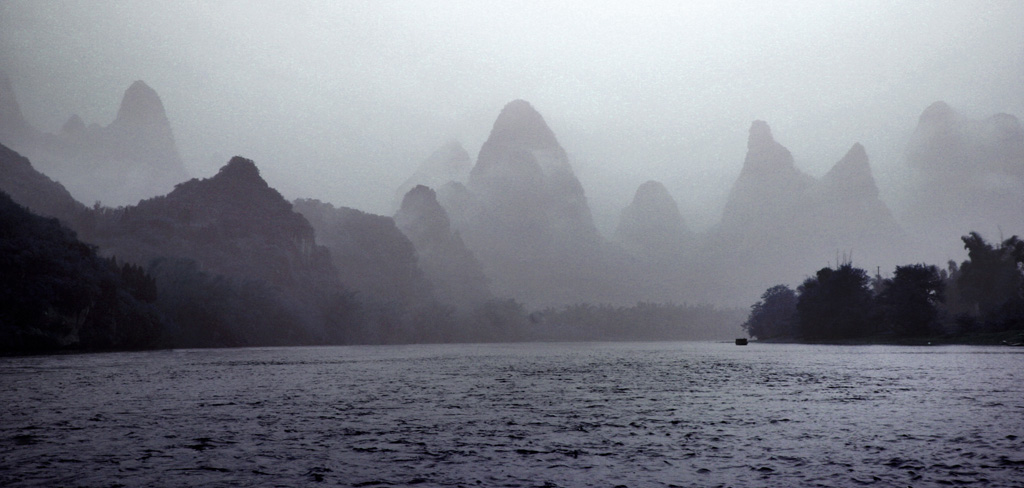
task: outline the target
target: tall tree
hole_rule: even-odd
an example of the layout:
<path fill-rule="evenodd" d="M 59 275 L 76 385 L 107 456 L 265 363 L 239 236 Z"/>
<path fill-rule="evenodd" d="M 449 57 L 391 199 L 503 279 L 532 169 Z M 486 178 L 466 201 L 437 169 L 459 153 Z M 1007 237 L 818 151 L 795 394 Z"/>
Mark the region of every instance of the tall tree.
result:
<path fill-rule="evenodd" d="M 766 290 L 761 296 L 761 300 L 751 306 L 751 312 L 743 327 L 750 336 L 760 339 L 785 338 L 795 337 L 797 330 L 797 297 L 795 291 L 785 285 L 776 285 Z"/>
<path fill-rule="evenodd" d="M 885 317 L 885 322 L 889 330 L 899 335 L 908 336 L 923 336 L 938 332 L 938 305 L 944 301 L 945 284 L 937 267 L 933 265 L 916 264 L 896 267 L 893 278 L 887 280 L 883 291 L 879 296 L 878 300 Z"/>
<path fill-rule="evenodd" d="M 797 304 L 799 333 L 805 340 L 829 340 L 850 338 L 867 335 L 877 332 L 873 324 L 874 307 L 869 275 L 862 269 L 853 267 L 849 262 L 836 268 L 823 268 L 817 272 L 815 277 L 808 278 L 798 289 L 799 296 Z"/>
<path fill-rule="evenodd" d="M 969 259 L 963 262 L 959 269 L 956 283 L 961 299 L 968 308 L 982 320 L 999 328 L 1013 327 L 1021 324 L 1024 319 L 1020 314 L 1024 307 L 1024 242 L 1016 236 L 1012 236 L 996 246 L 989 245 L 976 231 L 962 237 Z"/>

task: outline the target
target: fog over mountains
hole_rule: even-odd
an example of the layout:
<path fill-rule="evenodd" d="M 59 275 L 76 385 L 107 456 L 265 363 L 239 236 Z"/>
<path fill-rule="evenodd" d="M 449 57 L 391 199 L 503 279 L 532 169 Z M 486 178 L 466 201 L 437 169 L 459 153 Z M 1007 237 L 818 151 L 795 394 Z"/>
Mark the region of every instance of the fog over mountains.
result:
<path fill-rule="evenodd" d="M 41 170 L 64 182 L 75 197 L 82 202 L 102 202 L 108 205 L 123 205 L 137 202 L 141 199 L 167 192 L 188 177 L 178 151 L 167 115 L 158 94 L 142 81 L 135 81 L 125 91 L 115 119 L 106 127 L 92 122 L 88 125 L 77 115 L 71 115 L 57 134 L 45 133 L 33 127 L 25 120 L 9 81 L 0 73 L 0 114 L 5 122 L 0 137 L 10 142 L 14 148 L 29 156 Z"/>
<path fill-rule="evenodd" d="M 535 308 L 584 302 L 626 304 L 641 300 L 745 306 L 769 285 L 798 282 L 812 270 L 844 260 L 885 275 L 896 264 L 923 261 L 940 264 L 963 255 L 959 236 L 973 230 L 992 238 L 1024 233 L 1024 131 L 1017 116 L 1024 112 L 1024 36 L 1011 19 L 1024 18 L 1020 3 L 964 4 L 763 7 L 645 6 L 629 11 L 606 5 L 591 9 L 463 6 L 446 12 L 415 6 L 387 12 L 372 4 L 267 6 L 228 2 L 181 7 L 8 1 L 0 7 L 0 143 L 9 149 L 1 175 L 4 191 L 35 212 L 60 217 L 107 253 L 142 263 L 171 253 L 145 251 L 175 241 L 133 234 L 143 228 L 187 237 L 187 258 L 195 260 L 219 234 L 200 232 L 205 214 L 232 200 L 252 228 L 287 217 L 264 215 L 263 206 L 301 218 L 303 231 L 268 246 L 275 252 L 289 248 L 277 273 L 309 273 L 293 267 L 323 250 L 322 262 L 334 267 L 328 280 L 370 302 L 415 308 L 436 302 L 467 310 L 494 298 L 513 298 Z M 216 265 L 199 269 L 289 286 L 276 278 L 218 269 L 236 257 L 226 247 Z M 235 187 L 246 183 L 278 195 L 251 208 Z M 203 24 L 224 26 L 218 33 L 198 32 Z M 244 18 L 246 30 L 225 21 Z"/>
<path fill-rule="evenodd" d="M 800 170 L 819 178 L 856 142 L 865 145 L 880 192 L 896 211 L 906 178 L 901 162 L 921 110 L 940 99 L 971 119 L 1023 113 L 1024 35 L 1018 25 L 1024 9 L 1020 2 L 812 2 L 763 3 L 750 1 L 621 4 L 582 2 L 509 4 L 489 2 L 444 6 L 412 3 L 393 8 L 376 3 L 194 1 L 163 3 L 12 0 L 0 3 L 0 66 L 9 79 L 29 123 L 47 133 L 57 133 L 74 113 L 86 124 L 110 125 L 126 88 L 140 78 L 160 94 L 188 175 L 210 177 L 233 155 L 243 155 L 259 163 L 263 175 L 289 199 L 312 197 L 377 214 L 391 215 L 401 202 L 393 193 L 428 155 L 448 140 L 457 139 L 474 159 L 488 136 L 497 110 L 515 98 L 529 101 L 545 118 L 565 150 L 588 196 L 596 227 L 610 236 L 621 213 L 643 181 L 661 181 L 675 198 L 686 221 L 697 232 L 716 225 L 744 160 L 746 129 L 753 120 L 767 121 Z"/>

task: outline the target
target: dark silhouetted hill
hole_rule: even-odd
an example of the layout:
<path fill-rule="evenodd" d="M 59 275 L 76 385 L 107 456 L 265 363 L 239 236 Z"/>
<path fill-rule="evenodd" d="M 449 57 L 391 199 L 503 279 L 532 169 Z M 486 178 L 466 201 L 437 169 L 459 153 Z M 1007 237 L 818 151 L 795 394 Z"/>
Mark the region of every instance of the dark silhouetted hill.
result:
<path fill-rule="evenodd" d="M 36 171 L 29 160 L 0 143 L 0 191 L 4 191 L 16 202 L 38 215 L 57 218 L 73 229 L 78 229 L 91 223 L 91 212 L 86 206 L 76 201 L 64 187 L 40 172 Z"/>
<path fill-rule="evenodd" d="M 138 266 L 118 265 L 116 261 L 99 257 L 93 247 L 82 242 L 56 219 L 37 216 L 14 202 L 5 192 L 0 192 L 0 319 L 0 350 L 10 352 L 97 349 L 129 349 L 157 346 L 165 325 L 153 303 L 156 298 L 155 282 Z"/>
<path fill-rule="evenodd" d="M 107 254 L 152 268 L 168 300 L 194 301 L 208 308 L 190 312 L 187 326 L 211 322 L 231 329 L 211 338 L 194 331 L 183 340 L 194 345 L 242 345 L 316 343 L 344 341 L 345 332 L 332 315 L 331 306 L 346 299 L 326 248 L 316 245 L 312 226 L 275 190 L 268 186 L 251 160 L 235 157 L 212 178 L 182 182 L 170 194 L 141 201 L 137 206 L 98 210 L 93 240 Z M 279 316 L 277 322 L 263 324 L 265 330 L 249 329 L 250 325 L 220 319 L 218 314 L 238 315 L 253 301 Z M 223 310 L 211 292 L 197 297 L 191 290 L 221 289 L 231 307 Z"/>
<path fill-rule="evenodd" d="M 376 215 L 345 207 L 335 208 L 332 204 L 307 199 L 294 201 L 296 211 L 302 214 L 316 230 L 317 241 L 328 248 L 335 267 L 344 286 L 359 292 L 366 300 L 389 303 L 403 307 L 433 300 L 433 295 L 430 284 L 419 267 L 415 249 L 412 243 L 397 227 L 391 217 Z"/>
<path fill-rule="evenodd" d="M 179 184 L 170 194 L 141 201 L 138 205 L 118 210 L 111 210 L 98 229 L 98 244 L 108 252 L 134 262 L 145 263 L 160 257 L 185 257 L 196 260 L 202 268 L 219 274 L 257 279 L 284 288 L 293 287 L 321 273 L 317 267 L 324 265 L 327 253 L 315 245 L 313 229 L 303 217 L 292 210 L 291 204 L 265 182 L 252 160 L 235 157 L 214 176 L 207 179 L 195 179 Z"/>

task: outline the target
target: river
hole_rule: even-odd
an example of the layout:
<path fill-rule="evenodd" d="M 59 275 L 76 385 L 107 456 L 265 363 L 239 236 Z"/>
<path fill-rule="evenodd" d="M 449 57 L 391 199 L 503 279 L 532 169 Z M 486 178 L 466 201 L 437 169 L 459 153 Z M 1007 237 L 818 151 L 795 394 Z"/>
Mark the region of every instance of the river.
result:
<path fill-rule="evenodd" d="M 701 342 L 426 345 L 186 350 L 0 358 L 0 486 L 518 486 L 907 486 L 980 484 L 1024 487 L 1024 348 L 961 346 L 917 347 L 699 343 Z"/>

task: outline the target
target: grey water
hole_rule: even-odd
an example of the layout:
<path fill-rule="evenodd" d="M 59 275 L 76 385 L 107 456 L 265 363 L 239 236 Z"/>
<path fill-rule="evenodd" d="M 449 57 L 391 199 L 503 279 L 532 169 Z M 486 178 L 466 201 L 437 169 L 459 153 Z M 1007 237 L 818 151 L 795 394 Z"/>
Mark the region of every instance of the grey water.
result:
<path fill-rule="evenodd" d="M 1024 352 L 1023 348 L 954 346 L 923 347 L 692 343 L 574 343 L 570 344 L 440 345 L 190 350 L 0 358 L 0 486 L 586 486 L 908 486 L 951 485 L 1024 486 Z"/>

